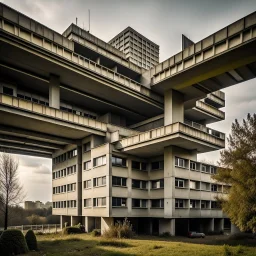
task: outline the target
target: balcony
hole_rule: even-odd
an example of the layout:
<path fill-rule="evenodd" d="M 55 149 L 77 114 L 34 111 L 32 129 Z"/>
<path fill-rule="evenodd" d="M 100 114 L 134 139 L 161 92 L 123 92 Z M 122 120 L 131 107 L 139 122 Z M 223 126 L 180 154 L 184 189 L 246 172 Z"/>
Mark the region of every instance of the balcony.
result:
<path fill-rule="evenodd" d="M 133 154 L 136 154 L 140 156 L 151 156 L 157 153 L 159 154 L 164 152 L 164 147 L 173 145 L 174 146 L 178 146 L 190 150 L 197 149 L 199 153 L 207 152 L 220 149 L 225 147 L 225 135 L 219 132 L 202 126 L 202 129 L 195 128 L 186 124 L 182 123 L 175 123 L 138 134 L 118 141 L 116 147 L 122 151 Z"/>
<path fill-rule="evenodd" d="M 60 125 L 67 129 L 70 128 L 76 128 L 80 127 L 79 130 L 83 130 L 89 132 L 95 133 L 100 135 L 104 135 L 107 130 L 107 124 L 82 116 L 72 113 L 67 112 L 57 109 L 26 100 L 7 95 L 0 94 L 0 105 L 4 107 L 10 107 L 15 111 L 9 111 L 5 108 L 0 110 L 4 113 L 1 113 L 5 122 L 11 122 L 4 124 L 12 125 L 16 119 L 10 117 L 8 113 L 15 114 L 15 116 L 23 116 L 22 118 L 23 122 L 17 124 L 26 128 L 29 126 L 29 123 L 26 124 L 26 118 L 31 119 L 35 122 L 31 126 L 35 127 L 37 126 L 36 122 L 41 121 L 48 122 L 55 125 Z M 15 110 L 20 110 L 24 113 L 19 112 L 17 113 Z M 8 114 L 5 119 L 4 114 Z M 56 132 L 60 135 L 60 130 Z M 50 123 L 49 128 L 50 130 Z"/>

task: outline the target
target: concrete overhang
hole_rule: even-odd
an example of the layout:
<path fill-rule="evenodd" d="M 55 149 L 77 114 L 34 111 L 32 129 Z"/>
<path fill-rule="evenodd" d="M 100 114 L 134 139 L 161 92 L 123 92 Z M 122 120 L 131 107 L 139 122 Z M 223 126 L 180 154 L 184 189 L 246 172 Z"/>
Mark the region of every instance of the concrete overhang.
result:
<path fill-rule="evenodd" d="M 170 146 L 177 146 L 185 149 L 192 150 L 197 150 L 198 153 L 203 153 L 221 149 L 225 147 L 225 140 L 211 135 L 207 133 L 186 125 L 182 123 L 177 123 L 162 127 L 149 131 L 140 133 L 137 135 L 120 140 L 116 144 L 116 148 L 123 152 L 133 155 L 144 157 L 150 157 L 155 155 L 159 155 L 163 154 L 165 147 Z"/>

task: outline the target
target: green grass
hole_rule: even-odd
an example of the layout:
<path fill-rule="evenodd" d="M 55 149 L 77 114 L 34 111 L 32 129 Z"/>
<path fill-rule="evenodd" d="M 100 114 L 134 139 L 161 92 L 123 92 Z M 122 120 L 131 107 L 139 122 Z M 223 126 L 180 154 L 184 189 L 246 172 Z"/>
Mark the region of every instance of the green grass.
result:
<path fill-rule="evenodd" d="M 143 256 L 206 256 L 256 256 L 256 241 L 248 241 L 248 245 L 245 241 L 236 241 L 234 243 L 226 238 L 207 237 L 206 239 L 193 239 L 174 237 L 167 238 L 151 237 L 137 237 L 134 239 L 117 239 L 113 240 L 100 237 L 93 237 L 88 234 L 79 234 L 69 235 L 52 234 L 37 236 L 39 248 L 39 252 L 30 252 L 29 255 L 66 256 L 136 256 L 134 255 Z"/>

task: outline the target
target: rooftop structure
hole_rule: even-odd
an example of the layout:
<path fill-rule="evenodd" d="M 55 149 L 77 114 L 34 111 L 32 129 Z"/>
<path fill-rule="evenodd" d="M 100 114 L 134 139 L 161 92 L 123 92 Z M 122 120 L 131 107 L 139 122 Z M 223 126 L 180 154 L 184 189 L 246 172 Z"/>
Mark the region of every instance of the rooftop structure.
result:
<path fill-rule="evenodd" d="M 71 225 L 83 223 L 87 231 L 98 228 L 103 231 L 118 220 L 128 217 L 138 233 L 160 234 L 164 232 L 175 234 L 186 234 L 189 229 L 206 232 L 224 230 L 228 221 L 216 202 L 216 195 L 226 196 L 229 188 L 227 184 L 216 183 L 211 176 L 217 171 L 216 166 L 197 162 L 197 154 L 225 148 L 225 133 L 208 128 L 208 124 L 224 120 L 226 115 L 221 109 L 225 104 L 225 95 L 220 89 L 254 78 L 256 74 L 256 13 L 251 14 L 196 43 L 191 42 L 178 54 L 146 70 L 131 62 L 123 53 L 73 24 L 62 35 L 5 5 L 0 3 L 0 151 L 52 158 L 53 214 L 60 215 L 62 224 L 67 222 Z"/>

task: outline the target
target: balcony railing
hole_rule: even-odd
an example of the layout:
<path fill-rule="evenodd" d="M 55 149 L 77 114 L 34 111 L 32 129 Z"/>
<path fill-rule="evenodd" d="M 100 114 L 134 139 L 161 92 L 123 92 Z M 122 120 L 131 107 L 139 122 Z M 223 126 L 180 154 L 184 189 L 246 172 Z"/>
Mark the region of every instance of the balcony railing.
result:
<path fill-rule="evenodd" d="M 67 122 L 73 123 L 84 126 L 103 131 L 105 132 L 107 129 L 107 124 L 85 117 L 53 108 L 43 105 L 15 97 L 7 95 L 1 94 L 0 95 L 0 104 L 3 104 L 17 108 L 27 111 L 57 119 Z"/>
<path fill-rule="evenodd" d="M 148 131 L 140 133 L 136 135 L 119 140 L 119 144 L 117 146 L 119 149 L 145 142 L 176 133 L 182 133 L 189 136 L 199 139 L 218 146 L 220 147 L 224 147 L 225 145 L 225 136 L 224 134 L 214 130 L 207 128 L 206 129 L 208 130 L 203 130 L 189 126 L 189 125 L 182 123 L 176 123 L 158 128 Z M 218 132 L 219 136 L 219 137 L 214 134 Z"/>
<path fill-rule="evenodd" d="M 204 102 L 200 101 L 196 101 L 196 107 L 213 115 L 218 117 L 222 119 L 225 119 L 225 113 L 222 111 Z"/>

